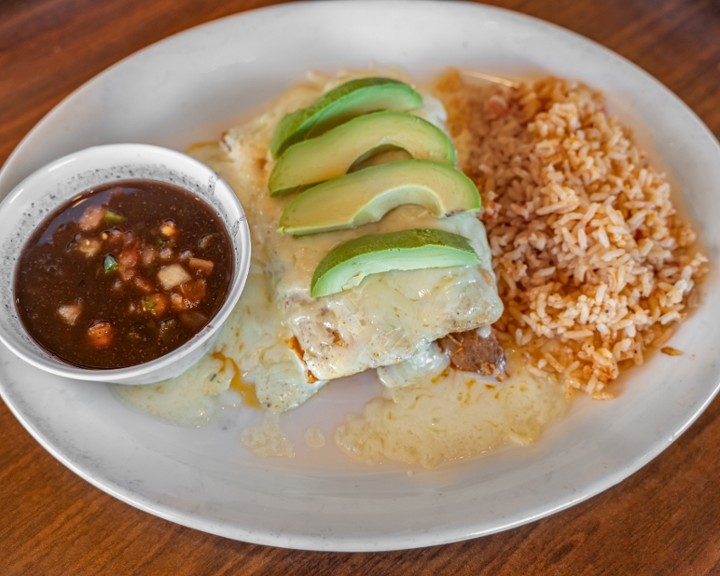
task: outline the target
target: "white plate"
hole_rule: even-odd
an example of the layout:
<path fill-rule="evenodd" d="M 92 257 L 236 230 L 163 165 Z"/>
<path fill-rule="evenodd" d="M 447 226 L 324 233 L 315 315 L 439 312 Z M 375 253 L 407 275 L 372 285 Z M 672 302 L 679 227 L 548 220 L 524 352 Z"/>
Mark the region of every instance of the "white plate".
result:
<path fill-rule="evenodd" d="M 303 453 L 291 460 L 260 460 L 243 448 L 238 437 L 249 413 L 241 410 L 226 411 L 216 423 L 203 429 L 181 429 L 124 408 L 103 385 L 61 380 L 35 371 L 0 349 L 0 387 L 4 399 L 21 422 L 55 457 L 94 485 L 135 506 L 178 523 L 234 539 L 295 548 L 331 550 L 385 550 L 439 544 L 487 534 L 529 522 L 572 505 L 619 482 L 660 453 L 689 426 L 716 394 L 720 377 L 720 288 L 715 274 L 704 287 L 702 311 L 692 316 L 671 343 L 687 353 L 680 357 L 655 356 L 649 364 L 631 373 L 619 398 L 610 402 L 577 401 L 569 417 L 550 429 L 534 447 L 511 449 L 437 471 L 409 475 L 399 468 L 365 468 L 343 459 Z M 689 212 L 697 222 L 716 270 L 720 240 L 720 150 L 714 137 L 680 101 L 650 76 L 611 52 L 576 35 L 528 17 L 477 5 L 443 2 L 360 2 L 289 4 L 230 17 L 174 36 L 128 58 L 79 89 L 39 123 L 12 155 L 0 175 L 0 193 L 6 194 L 21 178 L 51 159 L 93 144 L 135 140 L 178 148 L 216 135 L 313 69 L 325 71 L 376 64 L 400 65 L 418 78 L 428 78 L 449 64 L 511 77 L 552 74 L 580 79 L 606 91 L 612 112 L 634 125 L 641 140 L 682 190 Z M 298 435 L 309 422 L 317 422 L 328 433 L 348 408 L 372 394 L 355 379 L 331 386 L 290 419 Z"/>

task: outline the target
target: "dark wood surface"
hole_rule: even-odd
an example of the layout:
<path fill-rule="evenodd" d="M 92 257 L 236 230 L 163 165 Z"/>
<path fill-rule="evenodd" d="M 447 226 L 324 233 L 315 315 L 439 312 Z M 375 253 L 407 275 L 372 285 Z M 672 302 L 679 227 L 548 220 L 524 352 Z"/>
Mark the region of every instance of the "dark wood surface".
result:
<path fill-rule="evenodd" d="M 0 575 L 110 574 L 358 574 L 599 575 L 720 574 L 720 401 L 716 401 L 676 443 L 636 474 L 597 497 L 547 519 L 500 534 L 456 544 L 406 551 L 360 554 L 299 552 L 231 541 L 175 525 L 121 503 L 80 479 L 45 452 L 0 402 Z M 221 16 L 275 3 L 257 0 L 225 0 L 221 2 L 186 0 L 3 0 L 0 4 L 0 164 L 39 119 L 70 92 L 114 62 L 168 35 Z M 562 25 L 609 47 L 649 71 L 683 99 L 718 137 L 720 128 L 720 3 L 716 0 L 505 0 L 491 2 Z"/>

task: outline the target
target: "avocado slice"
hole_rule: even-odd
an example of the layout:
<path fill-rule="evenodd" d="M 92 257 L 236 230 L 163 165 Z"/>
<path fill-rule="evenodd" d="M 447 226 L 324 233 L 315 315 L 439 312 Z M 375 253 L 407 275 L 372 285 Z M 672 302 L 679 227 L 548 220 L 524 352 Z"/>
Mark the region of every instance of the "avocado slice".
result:
<path fill-rule="evenodd" d="M 334 177 L 347 173 L 354 164 L 378 152 L 393 148 L 406 150 L 411 157 L 433 160 L 455 165 L 456 157 L 453 144 L 445 133 L 430 122 L 406 112 L 380 111 L 359 116 L 328 131 L 322 135 L 290 146 L 276 162 L 269 178 L 268 187 L 272 196 L 287 194 Z"/>
<path fill-rule="evenodd" d="M 396 232 L 365 235 L 346 242 L 336 247 L 318 264 L 311 281 L 311 297 L 319 297 L 343 291 L 358 286 L 367 275 L 396 270 L 410 270 L 475 265 L 481 263 L 468 239 L 460 235 L 437 229 L 410 229 Z"/>
<path fill-rule="evenodd" d="M 480 211 L 481 199 L 475 183 L 452 165 L 426 160 L 410 159 L 397 161 L 370 167 L 329 180 L 302 192 L 286 204 L 280 218 L 278 231 L 296 236 L 356 227 L 366 223 L 379 221 L 389 211 L 403 204 L 418 204 L 426 207 L 437 217 L 465 211 Z"/>
<path fill-rule="evenodd" d="M 410 110 L 422 106 L 422 96 L 408 84 L 395 79 L 380 77 L 365 77 L 351 80 L 340 85 L 324 94 L 307 107 L 290 113 L 283 117 L 276 128 L 272 138 L 270 148 L 273 158 L 277 158 L 290 145 L 301 140 L 318 135 L 330 128 L 361 114 L 379 110 Z"/>

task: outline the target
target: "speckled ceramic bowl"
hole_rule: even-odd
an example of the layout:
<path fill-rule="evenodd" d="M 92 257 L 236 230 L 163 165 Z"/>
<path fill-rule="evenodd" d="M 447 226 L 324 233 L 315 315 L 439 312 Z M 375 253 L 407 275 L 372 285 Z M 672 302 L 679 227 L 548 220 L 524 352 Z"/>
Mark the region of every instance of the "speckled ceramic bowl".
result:
<path fill-rule="evenodd" d="M 141 144 L 114 144 L 88 148 L 61 158 L 36 171 L 17 186 L 0 205 L 0 250 L 1 258 L 0 291 L 0 340 L 17 355 L 35 367 L 57 375 L 75 379 L 126 384 L 148 384 L 178 375 L 187 369 L 209 350 L 214 338 L 240 297 L 249 271 L 251 248 L 249 231 L 242 206 L 229 186 L 207 166 L 180 152 L 160 147 Z M 178 348 L 150 362 L 119 369 L 83 369 L 68 364 L 47 352 L 32 340 L 21 323 L 14 302 L 14 274 L 21 250 L 40 222 L 51 212 L 79 193 L 103 183 L 131 178 L 159 180 L 179 186 L 197 195 L 213 208 L 225 225 L 233 243 L 234 272 L 225 302 L 208 324 L 190 340 Z"/>

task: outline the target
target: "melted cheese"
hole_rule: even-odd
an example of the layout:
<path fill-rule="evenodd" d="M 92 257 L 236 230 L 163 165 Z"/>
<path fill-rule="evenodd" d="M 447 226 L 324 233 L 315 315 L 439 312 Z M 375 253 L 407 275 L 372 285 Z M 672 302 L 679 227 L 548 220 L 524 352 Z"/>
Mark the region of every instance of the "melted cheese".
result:
<path fill-rule="evenodd" d="M 151 385 L 139 386 L 113 385 L 111 388 L 118 398 L 129 406 L 183 426 L 201 426 L 211 421 L 225 404 L 232 404 L 234 400 L 224 395 L 229 389 L 233 374 L 223 370 L 222 363 L 207 355 L 199 362 L 180 377 Z"/>
<path fill-rule="evenodd" d="M 509 443 L 527 445 L 535 441 L 548 424 L 558 419 L 567 411 L 570 401 L 564 388 L 552 379 L 534 377 L 526 373 L 518 373 L 506 383 L 500 384 L 464 372 L 450 371 L 437 378 L 418 385 L 387 389 L 383 396 L 369 402 L 361 414 L 352 414 L 336 430 L 335 439 L 338 446 L 350 456 L 368 464 L 377 464 L 388 461 L 431 468 L 450 461 L 472 457 L 491 451 Z"/>
<path fill-rule="evenodd" d="M 288 457 L 290 458 L 295 456 L 295 449 L 292 443 L 284 433 L 280 425 L 278 414 L 271 412 L 267 412 L 259 426 L 249 427 L 244 430 L 241 436 L 242 443 L 260 457 Z"/>

